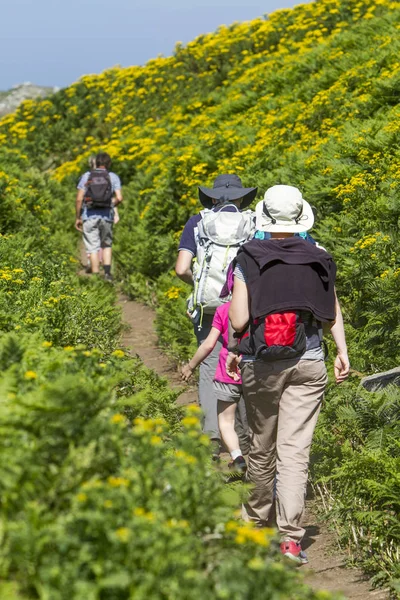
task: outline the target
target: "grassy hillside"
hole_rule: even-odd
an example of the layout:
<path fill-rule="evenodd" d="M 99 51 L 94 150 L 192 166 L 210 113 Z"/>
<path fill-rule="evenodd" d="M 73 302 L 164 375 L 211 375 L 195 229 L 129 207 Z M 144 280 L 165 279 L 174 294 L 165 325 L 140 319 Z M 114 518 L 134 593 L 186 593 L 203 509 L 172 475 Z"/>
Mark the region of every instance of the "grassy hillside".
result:
<path fill-rule="evenodd" d="M 86 76 L 72 86 L 41 102 L 26 101 L 16 112 L 0 121 L 0 143 L 28 169 L 28 164 L 46 174 L 46 209 L 51 211 L 61 202 L 73 203 L 74 186 L 77 176 L 86 169 L 88 156 L 100 149 L 108 151 L 114 159 L 113 169 L 123 178 L 125 202 L 116 231 L 118 270 L 128 292 L 158 306 L 159 337 L 175 356 L 187 356 L 193 346 L 191 330 L 185 315 L 185 299 L 189 290 L 172 273 L 179 235 L 188 216 L 198 211 L 197 184 L 210 184 L 219 172 L 238 172 L 245 185 L 258 185 L 260 198 L 267 187 L 276 183 L 297 185 L 318 211 L 313 235 L 334 255 L 339 269 L 338 288 L 345 315 L 351 361 L 356 373 L 339 391 L 332 387 L 317 437 L 315 477 L 324 483 L 345 539 L 371 574 L 375 574 L 379 581 L 399 577 L 399 430 L 395 416 L 399 414 L 399 393 L 358 398 L 358 374 L 391 368 L 400 364 L 400 267 L 399 256 L 400 110 L 398 103 L 400 88 L 400 4 L 386 0 L 319 0 L 313 3 L 274 13 L 267 18 L 221 28 L 214 34 L 201 36 L 184 47 L 178 43 L 173 57 L 155 59 L 143 67 L 115 68 L 96 76 Z M 4 220 L 18 219 L 18 199 L 6 194 Z"/>

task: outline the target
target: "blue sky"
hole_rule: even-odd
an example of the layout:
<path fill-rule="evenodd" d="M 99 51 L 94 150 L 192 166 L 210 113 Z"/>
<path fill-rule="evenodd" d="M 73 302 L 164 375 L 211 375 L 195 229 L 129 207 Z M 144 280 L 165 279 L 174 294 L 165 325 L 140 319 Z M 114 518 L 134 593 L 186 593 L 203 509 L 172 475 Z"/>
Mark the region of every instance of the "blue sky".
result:
<path fill-rule="evenodd" d="M 219 25 L 252 19 L 280 8 L 287 8 L 299 3 L 291 0 L 160 0 L 53 0 L 2 0 L 1 5 L 0 72 L 0 90 L 8 89 L 13 85 L 27 81 L 41 85 L 54 85 L 62 87 L 70 84 L 86 73 L 98 73 L 117 64 L 124 66 L 143 63 L 159 54 L 168 55 L 172 53 L 176 41 L 188 42 L 196 36 L 216 29 Z"/>

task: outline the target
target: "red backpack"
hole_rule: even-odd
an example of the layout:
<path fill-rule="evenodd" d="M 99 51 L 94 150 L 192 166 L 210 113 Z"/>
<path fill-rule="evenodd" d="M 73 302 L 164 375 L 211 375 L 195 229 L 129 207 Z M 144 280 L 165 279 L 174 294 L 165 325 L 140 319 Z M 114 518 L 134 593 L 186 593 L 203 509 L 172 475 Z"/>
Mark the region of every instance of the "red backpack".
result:
<path fill-rule="evenodd" d="M 301 315 L 298 311 L 288 311 L 286 312 L 270 314 L 264 317 L 257 319 L 250 324 L 248 329 L 240 339 L 238 347 L 240 353 L 254 356 L 266 361 L 270 361 L 294 359 L 299 357 L 306 351 L 306 343 L 305 326 L 302 320 Z"/>

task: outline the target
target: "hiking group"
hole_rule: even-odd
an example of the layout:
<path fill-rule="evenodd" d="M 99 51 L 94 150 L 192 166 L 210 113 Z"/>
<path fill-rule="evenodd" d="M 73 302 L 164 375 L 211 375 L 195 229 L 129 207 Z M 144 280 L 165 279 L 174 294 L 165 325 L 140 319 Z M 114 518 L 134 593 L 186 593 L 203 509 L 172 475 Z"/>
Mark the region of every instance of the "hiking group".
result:
<path fill-rule="evenodd" d="M 305 504 L 310 448 L 327 381 L 323 347 L 323 331 L 331 331 L 337 350 L 334 366 L 336 383 L 348 378 L 349 367 L 342 315 L 335 289 L 336 266 L 332 257 L 308 233 L 314 222 L 313 211 L 298 189 L 288 185 L 276 185 L 268 189 L 254 211 L 248 209 L 258 193 L 256 187 L 244 188 L 238 175 L 227 174 L 216 177 L 212 188 L 199 186 L 199 199 L 205 209 L 190 218 L 183 229 L 175 268 L 177 276 L 194 288 L 188 300 L 188 311 L 198 343 L 198 350 L 182 371 L 182 377 L 186 382 L 199 365 L 199 402 L 203 412 L 203 430 L 212 439 L 213 459 L 217 461 L 224 446 L 231 456 L 229 482 L 242 479 L 252 484 L 250 495 L 242 508 L 242 517 L 260 527 L 276 524 L 281 537 L 281 552 L 298 563 L 308 562 L 300 543 L 306 530 L 300 525 Z M 81 176 L 77 187 L 75 228 L 81 231 L 89 260 L 88 271 L 99 275 L 102 260 L 105 280 L 112 281 L 111 270 L 113 225 L 119 219 L 116 207 L 123 200 L 119 176 L 110 171 L 111 159 L 107 153 L 99 153 L 90 164 L 90 170 Z"/>
<path fill-rule="evenodd" d="M 239 477 L 252 484 L 250 495 L 242 508 L 242 517 L 260 527 L 276 524 L 281 537 L 281 553 L 300 564 L 308 562 L 301 544 L 305 531 L 301 524 L 305 503 L 310 448 L 327 381 L 323 347 L 323 333 L 330 330 L 337 349 L 334 368 L 336 382 L 340 383 L 348 377 L 350 368 L 340 307 L 335 290 L 336 266 L 332 257 L 307 233 L 313 226 L 315 214 L 296 186 L 276 185 L 268 189 L 254 211 L 248 210 L 257 193 L 257 187 L 244 188 L 237 175 L 220 175 L 214 181 L 213 188 L 199 187 L 199 198 L 205 209 L 188 220 L 182 233 L 175 270 L 178 277 L 194 288 L 187 302 L 199 348 L 182 371 L 182 378 L 187 381 L 199 364 L 199 400 L 204 416 L 203 428 L 213 442 L 213 460 L 218 460 L 222 441 L 231 456 L 229 483 Z"/>

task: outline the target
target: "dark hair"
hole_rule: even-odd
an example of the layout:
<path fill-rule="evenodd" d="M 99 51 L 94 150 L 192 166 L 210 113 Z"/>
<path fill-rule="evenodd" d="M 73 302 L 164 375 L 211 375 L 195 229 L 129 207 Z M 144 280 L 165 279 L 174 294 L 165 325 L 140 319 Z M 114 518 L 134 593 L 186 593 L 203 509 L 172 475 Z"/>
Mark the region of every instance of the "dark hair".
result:
<path fill-rule="evenodd" d="M 108 153 L 102 152 L 101 152 L 96 155 L 96 166 L 99 167 L 104 166 L 108 171 L 111 165 L 111 158 Z"/>

